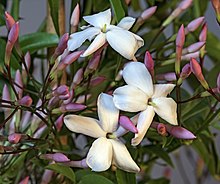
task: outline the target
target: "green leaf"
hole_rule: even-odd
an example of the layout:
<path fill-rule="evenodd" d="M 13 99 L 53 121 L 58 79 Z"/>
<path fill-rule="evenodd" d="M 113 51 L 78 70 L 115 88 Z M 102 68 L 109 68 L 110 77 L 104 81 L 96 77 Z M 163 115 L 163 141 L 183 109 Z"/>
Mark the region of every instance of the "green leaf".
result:
<path fill-rule="evenodd" d="M 96 174 L 92 174 L 88 175 L 82 178 L 78 184 L 114 184 L 113 182 L 103 176 Z"/>
<path fill-rule="evenodd" d="M 116 172 L 116 176 L 118 184 L 128 184 L 126 183 L 132 184 L 136 184 L 136 180 L 135 175 L 134 173 L 130 173 L 123 171 L 119 169 L 117 169 Z"/>
<path fill-rule="evenodd" d="M 5 11 L 3 6 L 4 5 L 0 4 L 0 26 L 5 25 L 4 11 Z"/>
<path fill-rule="evenodd" d="M 52 47 L 57 45 L 59 40 L 57 35 L 53 34 L 46 33 L 42 32 L 37 32 L 39 33 L 33 33 L 25 35 L 20 37 L 20 43 L 22 51 L 26 53 L 28 50 L 31 53 L 35 52 L 40 49 L 47 47 Z"/>
<path fill-rule="evenodd" d="M 12 5 L 11 14 L 13 18 L 17 21 L 19 18 L 19 10 L 20 0 L 13 0 Z"/>
<path fill-rule="evenodd" d="M 121 0 L 110 0 L 111 5 L 113 10 L 115 14 L 116 20 L 118 23 L 125 15 L 125 13 L 121 3 Z"/>
<path fill-rule="evenodd" d="M 52 170 L 58 173 L 63 175 L 64 176 L 65 176 L 69 179 L 74 183 L 75 183 L 75 175 L 73 171 L 70 167 L 59 164 L 51 164 L 47 166 L 46 169 Z"/>
<path fill-rule="evenodd" d="M 54 24 L 55 29 L 58 35 L 60 35 L 59 32 L 59 0 L 48 0 L 49 3 L 51 16 Z"/>

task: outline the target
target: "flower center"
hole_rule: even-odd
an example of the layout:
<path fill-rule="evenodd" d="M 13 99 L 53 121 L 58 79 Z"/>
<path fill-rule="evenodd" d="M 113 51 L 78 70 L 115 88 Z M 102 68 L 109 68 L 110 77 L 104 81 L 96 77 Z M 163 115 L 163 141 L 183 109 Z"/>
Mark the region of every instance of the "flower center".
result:
<path fill-rule="evenodd" d="M 111 139 L 115 139 L 117 137 L 112 133 L 107 133 L 106 136 L 106 138 Z"/>
<path fill-rule="evenodd" d="M 104 24 L 104 26 L 101 31 L 104 33 L 106 33 L 107 28 L 107 24 Z"/>
<path fill-rule="evenodd" d="M 153 101 L 152 103 L 152 99 L 150 97 L 148 100 L 148 105 L 150 105 L 154 107 L 156 107 L 156 105 Z"/>

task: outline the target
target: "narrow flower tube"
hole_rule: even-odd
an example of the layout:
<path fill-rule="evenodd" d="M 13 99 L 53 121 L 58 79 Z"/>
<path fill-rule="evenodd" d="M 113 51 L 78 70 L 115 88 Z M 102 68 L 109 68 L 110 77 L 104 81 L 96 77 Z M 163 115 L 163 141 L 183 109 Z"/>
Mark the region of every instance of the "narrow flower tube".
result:
<path fill-rule="evenodd" d="M 208 29 L 207 24 L 206 22 L 203 26 L 199 36 L 199 41 L 203 41 L 206 42 Z M 201 58 L 204 58 L 205 52 L 206 54 L 205 46 L 205 44 L 200 51 L 201 53 Z"/>
<path fill-rule="evenodd" d="M 86 158 L 81 160 L 75 161 L 70 161 L 62 164 L 72 167 L 79 168 L 88 168 L 88 166 L 86 162 Z"/>
<path fill-rule="evenodd" d="M 71 31 L 72 32 L 76 32 L 77 31 L 77 27 L 79 23 L 80 15 L 80 7 L 78 3 L 77 3 L 73 11 L 70 19 Z"/>
<path fill-rule="evenodd" d="M 66 48 L 67 48 L 67 44 L 69 37 L 69 33 L 65 33 L 61 38 L 57 47 L 55 50 L 53 57 L 56 58 L 63 53 Z"/>
<path fill-rule="evenodd" d="M 85 105 L 76 103 L 70 103 L 68 104 L 62 104 L 60 108 L 59 108 L 62 113 L 67 112 L 74 112 L 83 110 L 87 107 Z"/>
<path fill-rule="evenodd" d="M 176 55 L 175 70 L 176 74 L 179 75 L 180 73 L 180 65 L 182 53 L 182 50 L 185 42 L 185 38 L 184 27 L 182 24 L 177 34 L 176 41 Z"/>
<path fill-rule="evenodd" d="M 8 137 L 8 141 L 12 144 L 16 144 L 21 140 L 22 134 L 16 133 L 12 133 L 14 134 L 10 134 Z"/>
<path fill-rule="evenodd" d="M 198 18 L 197 18 L 193 20 L 186 26 L 185 30 L 185 34 L 188 34 L 190 32 L 194 32 L 204 21 L 205 17 L 200 17 Z"/>
<path fill-rule="evenodd" d="M 201 84 L 205 89 L 209 89 L 208 83 L 206 81 L 202 73 L 201 67 L 197 61 L 193 58 L 190 60 L 190 64 L 191 70 L 194 74 Z"/>
<path fill-rule="evenodd" d="M 69 162 L 70 160 L 67 156 L 62 153 L 54 153 L 52 154 L 44 154 L 40 155 L 40 158 L 43 159 L 53 160 L 53 161 L 62 163 L 63 162 Z"/>
<path fill-rule="evenodd" d="M 19 100 L 18 99 L 18 104 L 24 106 L 30 107 L 31 106 L 33 101 L 31 97 L 29 96 L 24 96 L 24 97 Z"/>
<path fill-rule="evenodd" d="M 144 63 L 146 67 L 150 73 L 152 78 L 154 78 L 154 62 L 151 55 L 149 51 L 146 51 L 144 61 Z"/>
<path fill-rule="evenodd" d="M 8 31 L 10 31 L 10 30 L 15 23 L 15 21 L 13 17 L 6 11 L 5 14 L 6 28 L 7 26 Z"/>
<path fill-rule="evenodd" d="M 138 133 L 138 130 L 137 129 L 131 120 L 126 116 L 120 116 L 119 119 L 119 124 L 124 128 L 127 130 L 128 130 L 134 133 Z"/>

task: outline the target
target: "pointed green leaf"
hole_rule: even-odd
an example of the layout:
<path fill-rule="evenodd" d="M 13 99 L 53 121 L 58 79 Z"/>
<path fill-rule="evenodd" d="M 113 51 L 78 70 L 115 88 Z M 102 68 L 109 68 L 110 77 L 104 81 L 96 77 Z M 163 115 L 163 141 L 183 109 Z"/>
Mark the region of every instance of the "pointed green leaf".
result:
<path fill-rule="evenodd" d="M 113 182 L 103 176 L 96 174 L 89 174 L 82 178 L 78 184 L 113 184 Z"/>
<path fill-rule="evenodd" d="M 110 0 L 111 5 L 113 10 L 115 14 L 116 20 L 118 23 L 125 15 L 125 14 L 124 10 L 122 6 L 121 0 Z"/>
<path fill-rule="evenodd" d="M 17 21 L 19 18 L 19 10 L 20 0 L 13 0 L 12 2 L 12 6 L 11 13 L 12 17 Z"/>
<path fill-rule="evenodd" d="M 60 34 L 59 31 L 59 0 L 51 0 L 47 1 L 49 2 L 50 9 L 50 13 L 54 24 L 55 29 L 58 35 Z"/>
<path fill-rule="evenodd" d="M 128 184 L 126 183 L 132 184 L 136 184 L 136 178 L 134 173 L 130 173 L 123 171 L 119 169 L 117 169 L 116 172 L 117 183 L 120 184 Z"/>

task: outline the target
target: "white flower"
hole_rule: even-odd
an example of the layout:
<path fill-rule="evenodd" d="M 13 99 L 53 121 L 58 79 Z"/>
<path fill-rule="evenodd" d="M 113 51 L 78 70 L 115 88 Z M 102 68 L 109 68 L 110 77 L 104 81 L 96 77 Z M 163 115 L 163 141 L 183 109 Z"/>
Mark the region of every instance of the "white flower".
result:
<path fill-rule="evenodd" d="M 68 50 L 72 51 L 80 47 L 87 39 L 90 41 L 94 39 L 93 41 L 87 49 L 82 55 L 84 57 L 88 56 L 97 50 L 102 46 L 108 41 L 108 42 L 112 48 L 123 56 L 128 59 L 134 59 L 134 54 L 144 43 L 143 39 L 139 36 L 127 30 L 131 28 L 135 21 L 135 19 L 131 17 L 125 17 L 121 20 L 117 26 L 110 25 L 111 19 L 111 11 L 109 8 L 108 10 L 89 16 L 84 16 L 83 19 L 92 26 L 84 26 L 83 31 L 71 34 L 68 43 Z"/>
<path fill-rule="evenodd" d="M 139 172 L 139 168 L 133 160 L 124 144 L 119 141 L 115 135 L 118 128 L 118 121 L 119 111 L 114 105 L 112 96 L 103 93 L 99 95 L 97 104 L 99 120 L 87 117 L 83 117 L 78 115 L 68 115 L 64 117 L 64 122 L 68 129 L 74 132 L 78 133 L 82 133 L 92 137 L 97 138 L 92 145 L 88 153 L 86 160 L 87 165 L 94 171 L 106 171 L 113 163 L 117 167 L 123 170 L 130 172 Z"/>
<path fill-rule="evenodd" d="M 117 108 L 124 111 L 132 112 L 136 112 L 141 111 L 137 122 L 137 126 L 138 132 L 132 140 L 132 145 L 137 145 L 141 142 L 147 131 L 152 121 L 155 114 L 156 113 L 162 118 L 168 122 L 173 125 L 177 125 L 177 112 L 176 114 L 177 105 L 175 101 L 171 98 L 166 97 L 173 89 L 176 86 L 172 84 L 157 84 L 153 85 L 152 79 L 150 74 L 144 64 L 139 62 L 132 62 L 125 66 L 122 74 L 125 81 L 127 85 L 118 88 L 114 91 L 113 96 L 113 100 Z"/>

